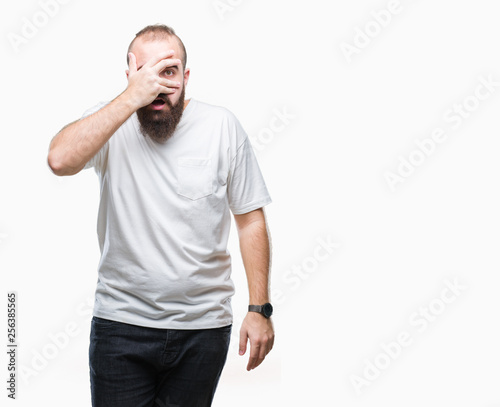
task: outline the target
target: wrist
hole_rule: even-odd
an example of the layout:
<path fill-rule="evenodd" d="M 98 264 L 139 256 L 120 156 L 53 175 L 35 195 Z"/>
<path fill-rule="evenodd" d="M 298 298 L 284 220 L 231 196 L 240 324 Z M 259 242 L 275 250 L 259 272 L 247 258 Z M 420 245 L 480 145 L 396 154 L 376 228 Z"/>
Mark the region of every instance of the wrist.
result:
<path fill-rule="evenodd" d="M 269 293 L 263 292 L 261 293 L 249 293 L 249 305 L 254 304 L 260 305 L 271 302 L 270 301 L 270 297 Z"/>
<path fill-rule="evenodd" d="M 137 100 L 131 93 L 128 87 L 124 92 L 117 97 L 117 102 L 121 104 L 126 110 L 131 112 L 131 114 L 135 112 L 142 107 L 142 106 Z"/>

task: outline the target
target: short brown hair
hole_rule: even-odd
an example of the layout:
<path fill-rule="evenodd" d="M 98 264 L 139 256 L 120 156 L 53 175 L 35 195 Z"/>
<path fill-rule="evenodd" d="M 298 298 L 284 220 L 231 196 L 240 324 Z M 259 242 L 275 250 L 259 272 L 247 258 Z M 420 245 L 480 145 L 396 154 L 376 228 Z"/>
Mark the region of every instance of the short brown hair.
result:
<path fill-rule="evenodd" d="M 187 69 L 186 68 L 187 60 L 187 53 L 184 45 L 182 41 L 176 34 L 173 28 L 162 24 L 156 24 L 147 26 L 138 32 L 135 37 L 130 44 L 128 49 L 127 56 L 127 65 L 129 65 L 129 57 L 128 55 L 135 41 L 140 37 L 147 35 L 149 40 L 155 40 L 173 37 L 177 39 L 183 54 L 181 58 L 180 58 L 183 64 L 183 70 Z"/>

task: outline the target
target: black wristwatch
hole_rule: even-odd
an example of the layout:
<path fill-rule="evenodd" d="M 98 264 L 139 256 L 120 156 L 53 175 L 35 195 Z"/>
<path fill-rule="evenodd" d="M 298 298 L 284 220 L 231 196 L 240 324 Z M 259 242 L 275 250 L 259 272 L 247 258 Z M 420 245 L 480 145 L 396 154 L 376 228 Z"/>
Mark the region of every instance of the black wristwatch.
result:
<path fill-rule="evenodd" d="M 270 303 L 266 303 L 262 305 L 249 305 L 248 310 L 250 312 L 257 312 L 264 316 L 266 318 L 272 317 L 271 316 L 273 312 L 273 308 L 271 304 Z"/>

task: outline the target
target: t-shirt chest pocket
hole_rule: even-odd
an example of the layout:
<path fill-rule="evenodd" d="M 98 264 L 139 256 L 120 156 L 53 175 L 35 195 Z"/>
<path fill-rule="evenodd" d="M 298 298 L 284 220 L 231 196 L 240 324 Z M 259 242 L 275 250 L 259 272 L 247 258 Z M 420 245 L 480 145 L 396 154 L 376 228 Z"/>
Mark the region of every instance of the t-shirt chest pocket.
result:
<path fill-rule="evenodd" d="M 177 193 L 192 200 L 196 200 L 211 195 L 213 192 L 213 181 L 211 159 L 209 158 L 202 158 L 180 157 L 179 156 L 177 164 Z"/>

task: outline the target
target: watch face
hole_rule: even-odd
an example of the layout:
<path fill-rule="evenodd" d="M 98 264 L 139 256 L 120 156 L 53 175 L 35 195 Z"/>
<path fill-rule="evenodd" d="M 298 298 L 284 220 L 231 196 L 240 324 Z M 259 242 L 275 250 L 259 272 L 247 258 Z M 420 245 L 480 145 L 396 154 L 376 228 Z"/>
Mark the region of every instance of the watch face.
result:
<path fill-rule="evenodd" d="M 263 309 L 262 310 L 263 312 L 266 317 L 270 317 L 271 316 L 273 312 L 273 308 L 271 304 L 269 303 L 267 303 L 263 305 Z"/>

